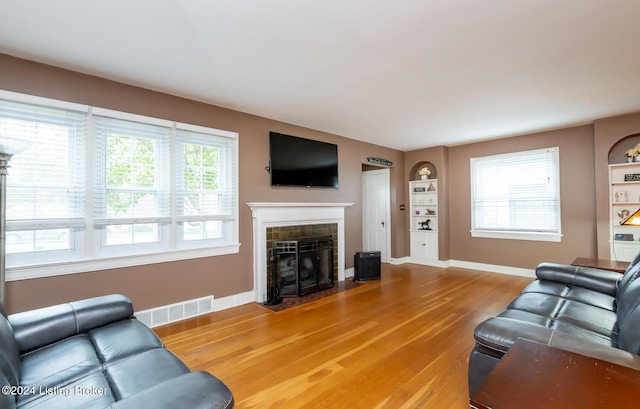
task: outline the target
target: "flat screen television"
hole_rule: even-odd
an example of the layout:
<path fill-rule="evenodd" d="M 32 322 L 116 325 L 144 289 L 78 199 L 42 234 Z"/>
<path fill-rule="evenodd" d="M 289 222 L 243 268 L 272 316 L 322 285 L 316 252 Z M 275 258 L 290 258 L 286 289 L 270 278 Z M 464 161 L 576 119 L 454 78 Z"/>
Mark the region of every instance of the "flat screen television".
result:
<path fill-rule="evenodd" d="M 272 186 L 295 186 L 329 188 L 338 188 L 338 158 L 337 145 L 283 134 L 275 132 L 270 132 L 270 173 Z"/>

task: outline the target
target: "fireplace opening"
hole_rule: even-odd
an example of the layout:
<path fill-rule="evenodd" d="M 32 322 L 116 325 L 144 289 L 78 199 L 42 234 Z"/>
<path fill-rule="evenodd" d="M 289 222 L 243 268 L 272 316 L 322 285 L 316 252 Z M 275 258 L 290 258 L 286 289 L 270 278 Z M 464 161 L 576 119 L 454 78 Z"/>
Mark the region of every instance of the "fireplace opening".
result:
<path fill-rule="evenodd" d="M 334 236 L 322 236 L 317 237 L 302 238 L 295 240 L 279 240 L 273 242 L 273 248 L 269 250 L 269 268 L 271 276 L 271 287 L 268 292 L 267 303 L 271 305 L 279 303 L 282 297 L 299 297 L 334 286 L 334 247 Z"/>

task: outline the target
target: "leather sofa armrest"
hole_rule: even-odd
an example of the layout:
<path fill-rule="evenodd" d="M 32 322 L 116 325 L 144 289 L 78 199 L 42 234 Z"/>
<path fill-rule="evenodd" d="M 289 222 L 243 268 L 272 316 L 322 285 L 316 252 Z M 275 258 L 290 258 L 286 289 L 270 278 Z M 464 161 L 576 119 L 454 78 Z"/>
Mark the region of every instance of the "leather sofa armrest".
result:
<path fill-rule="evenodd" d="M 574 286 L 578 286 L 600 292 L 612 296 L 616 296 L 616 285 L 618 280 L 623 276 L 619 273 L 611 271 L 592 268 L 552 263 L 540 263 L 536 269 L 536 275 L 539 279 L 558 282 Z"/>
<path fill-rule="evenodd" d="M 540 343 L 547 344 L 551 338 L 553 330 L 547 327 L 532 323 L 500 317 L 492 317 L 482 322 L 475 327 L 474 336 L 477 344 L 494 351 L 500 356 L 508 351 L 518 338 L 523 338 Z"/>
<path fill-rule="evenodd" d="M 199 371 L 185 374 L 166 381 L 116 402 L 110 407 L 114 409 L 140 409 L 144 408 L 165 409 L 185 408 L 202 409 L 230 409 L 234 407 L 234 401 L 233 396 L 229 388 L 216 378 L 207 372 Z"/>
<path fill-rule="evenodd" d="M 119 320 L 131 318 L 134 312 L 131 301 L 124 295 L 115 294 L 103 296 L 27 311 L 10 315 L 8 319 L 13 329 L 16 343 L 21 354 L 54 342 Z"/>

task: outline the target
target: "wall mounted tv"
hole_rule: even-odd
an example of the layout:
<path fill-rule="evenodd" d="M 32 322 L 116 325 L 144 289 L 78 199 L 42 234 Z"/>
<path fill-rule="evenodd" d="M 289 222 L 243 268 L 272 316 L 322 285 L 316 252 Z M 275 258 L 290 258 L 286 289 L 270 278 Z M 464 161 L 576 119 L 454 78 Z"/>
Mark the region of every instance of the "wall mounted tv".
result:
<path fill-rule="evenodd" d="M 270 173 L 272 186 L 296 186 L 330 188 L 338 188 L 338 158 L 337 145 L 283 134 L 270 131 Z"/>

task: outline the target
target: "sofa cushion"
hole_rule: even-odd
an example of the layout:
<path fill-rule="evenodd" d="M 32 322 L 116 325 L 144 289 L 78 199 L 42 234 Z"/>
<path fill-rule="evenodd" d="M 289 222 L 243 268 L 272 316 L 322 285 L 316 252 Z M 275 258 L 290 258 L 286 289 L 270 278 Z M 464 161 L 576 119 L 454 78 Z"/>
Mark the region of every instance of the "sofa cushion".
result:
<path fill-rule="evenodd" d="M 151 402 L 158 396 L 162 396 L 166 408 L 205 408 L 201 402 L 207 402 L 206 409 L 226 409 L 234 407 L 234 399 L 229 389 L 220 381 L 206 372 L 198 371 L 184 374 L 173 379 L 160 383 L 127 398 L 116 402 L 110 409 L 141 409 L 145 408 L 156 409 Z M 181 391 L 180 394 L 170 392 L 172 391 Z"/>
<path fill-rule="evenodd" d="M 51 386 L 47 389 L 36 389 L 34 395 L 19 395 L 17 401 L 17 407 L 20 409 L 34 409 L 53 408 L 76 409 L 99 408 L 109 408 L 115 401 L 108 381 L 102 372 L 94 372 L 72 382 L 67 384 L 61 385 Z"/>
<path fill-rule="evenodd" d="M 607 294 L 582 287 L 569 285 L 546 280 L 536 280 L 523 289 L 522 293 L 537 293 L 555 296 L 565 299 L 577 301 L 611 311 L 616 311 L 616 306 L 615 297 Z"/>
<path fill-rule="evenodd" d="M 95 350 L 87 335 L 81 334 L 55 343 L 23 355 L 21 359 L 22 373 L 20 385 L 30 387 L 43 388 L 68 384 L 93 372 L 102 371 L 102 364 L 96 356 Z"/>
<path fill-rule="evenodd" d="M 640 355 L 640 306 L 636 306 L 634 310 L 629 313 L 626 320 L 616 328 L 619 332 L 617 336 L 617 344 L 618 348 L 637 355 Z"/>
<path fill-rule="evenodd" d="M 132 355 L 154 349 L 164 347 L 159 338 L 142 323 L 135 319 L 129 319 L 116 322 L 91 330 L 88 334 L 100 360 L 105 363 L 125 358 Z"/>
<path fill-rule="evenodd" d="M 572 287 L 581 287 L 613 296 L 615 296 L 617 282 L 620 278 L 619 273 L 592 268 L 553 263 L 540 263 L 536 268 L 535 272 L 538 279 L 556 282 L 566 284 Z"/>
<path fill-rule="evenodd" d="M 184 374 L 191 371 L 173 354 L 165 349 L 155 349 L 132 356 L 128 358 L 106 366 L 105 369 L 106 374 L 109 379 L 112 386 L 112 390 L 117 400 L 126 398 L 140 391 L 151 387 L 157 384 Z"/>
<path fill-rule="evenodd" d="M 640 341 L 640 318 L 638 314 L 640 311 L 640 280 L 635 280 L 625 287 L 625 291 L 621 295 L 617 304 L 617 320 L 613 332 L 612 338 L 614 343 L 618 348 L 626 350 L 633 353 L 639 353 L 636 343 Z"/>
<path fill-rule="evenodd" d="M 616 299 L 617 303 L 619 303 L 621 298 L 629 285 L 635 281 L 640 275 L 640 263 L 632 263 L 627 269 L 620 280 L 617 282 Z"/>
<path fill-rule="evenodd" d="M 133 308 L 129 299 L 122 295 L 115 294 L 68 303 L 12 314 L 9 318 L 20 353 L 24 353 L 91 329 L 132 317 L 133 313 Z"/>

